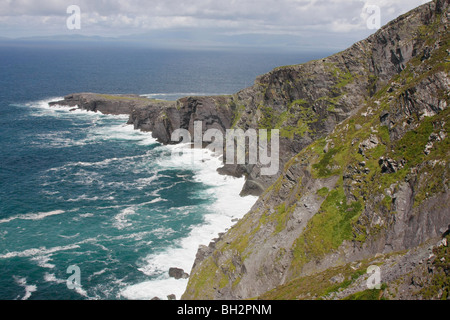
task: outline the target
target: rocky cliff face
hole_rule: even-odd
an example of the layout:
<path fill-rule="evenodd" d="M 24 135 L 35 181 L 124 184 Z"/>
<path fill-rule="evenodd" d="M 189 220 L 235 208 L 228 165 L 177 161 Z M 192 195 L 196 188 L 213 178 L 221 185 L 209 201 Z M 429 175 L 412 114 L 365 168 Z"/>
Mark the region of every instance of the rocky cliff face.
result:
<path fill-rule="evenodd" d="M 186 129 L 193 133 L 193 121 L 203 121 L 203 132 L 213 127 L 223 131 L 232 128 L 250 129 L 279 129 L 281 134 L 280 149 L 281 159 L 281 167 L 301 150 L 316 140 L 330 133 L 336 125 L 359 110 L 370 97 L 394 75 L 400 73 L 411 58 L 431 48 L 425 47 L 423 41 L 410 31 L 426 24 L 433 16 L 433 12 L 429 10 L 418 14 L 402 16 L 366 40 L 357 43 L 350 48 L 327 58 L 299 65 L 281 67 L 257 78 L 254 85 L 230 96 L 207 97 L 189 97 L 180 99 L 176 102 L 156 101 L 133 95 L 73 94 L 56 103 L 79 107 L 86 110 L 117 114 L 130 114 L 129 123 L 134 125 L 135 129 L 152 132 L 153 136 L 163 143 L 173 143 L 170 138 L 173 131 L 179 128 Z M 226 165 L 219 172 L 238 176 L 245 175 L 247 179 L 241 195 L 260 195 L 278 178 L 281 170 L 276 175 L 261 176 L 260 165 Z"/>
<path fill-rule="evenodd" d="M 202 121 L 203 132 L 214 127 L 224 133 L 229 128 L 280 129 L 280 169 L 276 175 L 262 176 L 260 165 L 225 165 L 219 172 L 247 178 L 241 195 L 260 195 L 259 199 L 250 212 L 226 233 L 209 245 L 200 247 L 184 299 L 297 298 L 342 298 L 363 291 L 365 269 L 371 264 L 383 265 L 384 278 L 392 290 L 393 284 L 408 286 L 410 279 L 406 272 L 412 272 L 421 281 L 413 281 L 421 293 L 419 283 L 433 285 L 434 277 L 448 276 L 448 265 L 440 266 L 434 275 L 426 275 L 438 261 L 423 258 L 432 252 L 431 247 L 447 229 L 450 222 L 448 183 L 449 165 L 449 114 L 449 70 L 448 0 L 434 0 L 396 19 L 368 38 L 341 52 L 327 58 L 298 65 L 281 67 L 257 78 L 253 86 L 229 96 L 201 97 L 186 97 L 175 102 L 157 101 L 131 95 L 73 94 L 56 103 L 106 113 L 130 115 L 128 123 L 141 130 L 149 132 L 162 143 L 169 144 L 174 130 L 182 128 L 194 133 L 194 121 Z M 445 250 L 436 249 L 445 261 Z M 411 293 L 400 297 L 417 297 Z M 434 297 L 431 291 L 424 297 Z"/>
<path fill-rule="evenodd" d="M 417 266 L 431 249 L 423 244 L 436 243 L 450 225 L 449 186 L 449 73 L 448 1 L 433 1 L 398 18 L 367 39 L 338 54 L 302 65 L 279 68 L 257 79 L 254 86 L 234 95 L 235 113 L 234 125 L 239 127 L 280 128 L 282 139 L 283 167 L 273 183 L 266 189 L 250 212 L 218 240 L 199 250 L 184 299 L 236 299 L 256 297 L 267 298 L 308 298 L 306 288 L 317 297 L 339 297 L 335 291 L 359 284 L 361 290 L 361 280 L 369 263 L 383 265 L 385 285 L 381 292 L 393 298 L 392 287 L 410 281 L 407 274 Z M 256 167 L 247 172 L 249 181 L 258 180 L 261 187 L 273 181 L 260 176 Z M 444 275 L 448 276 L 448 255 L 442 259 Z M 423 297 L 423 291 L 418 290 L 405 297 Z M 406 268 L 397 270 L 393 266 L 400 261 Z M 307 283 L 316 283 L 317 287 L 311 287 Z"/>

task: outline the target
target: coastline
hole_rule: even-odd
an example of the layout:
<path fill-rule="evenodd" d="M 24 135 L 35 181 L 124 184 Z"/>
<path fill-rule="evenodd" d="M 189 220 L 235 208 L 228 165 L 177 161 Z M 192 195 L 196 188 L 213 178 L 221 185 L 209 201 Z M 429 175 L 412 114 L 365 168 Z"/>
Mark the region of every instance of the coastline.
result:
<path fill-rule="evenodd" d="M 159 298 L 167 300 L 169 295 L 175 295 L 176 299 L 180 299 L 186 288 L 189 279 L 177 279 L 169 277 L 169 268 L 180 268 L 189 274 L 193 266 L 199 247 L 203 245 L 207 245 L 222 233 L 226 231 L 248 212 L 257 200 L 256 196 L 241 197 L 240 192 L 245 182 L 245 177 L 238 178 L 228 175 L 222 175 L 216 170 L 223 166 L 222 160 L 207 149 L 191 149 L 189 144 L 182 144 L 168 145 L 158 142 L 158 148 L 163 148 L 162 153 L 169 151 L 172 156 L 167 159 L 162 157 L 158 164 L 168 168 L 179 169 L 188 167 L 195 172 L 194 180 L 209 186 L 202 196 L 211 199 L 210 212 L 204 216 L 204 223 L 192 227 L 188 237 L 180 239 L 166 250 L 144 257 L 138 266 L 138 270 L 152 279 L 142 282 L 128 285 L 120 291 L 120 298 L 135 300 Z M 76 106 L 64 106 L 56 104 L 56 99 L 45 100 L 49 108 L 62 108 L 70 112 L 95 113 L 97 111 L 90 111 Z M 131 130 L 150 137 L 148 139 L 153 140 L 151 131 L 143 131 L 135 128 Z M 125 117 L 126 114 L 117 115 L 105 114 L 98 110 L 99 113 L 104 115 Z M 128 129 L 133 126 L 125 122 L 124 127 Z"/>
<path fill-rule="evenodd" d="M 216 171 L 220 166 L 220 160 L 204 149 L 199 150 L 191 149 L 184 145 L 166 146 L 175 149 L 181 149 L 202 153 L 203 161 L 194 164 L 196 172 L 195 179 L 210 187 L 204 195 L 213 199 L 211 203 L 211 212 L 204 217 L 204 223 L 193 227 L 188 237 L 180 240 L 174 245 L 163 252 L 149 255 L 145 259 L 145 265 L 139 268 L 142 273 L 149 275 L 157 273 L 161 274 L 158 278 L 129 286 L 121 292 L 122 296 L 132 300 L 152 299 L 156 297 L 160 299 L 167 299 L 168 295 L 174 294 L 176 299 L 180 299 L 186 288 L 189 279 L 176 279 L 169 277 L 168 269 L 174 267 L 183 269 L 186 273 L 190 274 L 200 245 L 207 245 L 221 234 L 229 229 L 236 223 L 236 219 L 240 219 L 249 211 L 258 198 L 253 196 L 241 197 L 239 194 L 245 179 L 221 175 Z M 190 162 L 188 153 L 184 160 L 185 166 Z"/>

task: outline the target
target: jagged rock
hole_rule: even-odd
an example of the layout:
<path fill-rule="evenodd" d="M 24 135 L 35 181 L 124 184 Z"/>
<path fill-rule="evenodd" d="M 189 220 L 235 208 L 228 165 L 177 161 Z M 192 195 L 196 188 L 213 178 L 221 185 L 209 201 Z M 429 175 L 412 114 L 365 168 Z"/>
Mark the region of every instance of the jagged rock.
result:
<path fill-rule="evenodd" d="M 387 125 L 388 123 L 389 116 L 389 112 L 387 111 L 383 111 L 380 116 L 380 121 L 382 124 L 383 125 Z"/>
<path fill-rule="evenodd" d="M 254 86 L 238 93 L 234 99 L 244 104 L 246 112 L 251 109 L 256 110 L 239 119 L 237 125 L 255 126 L 261 119 L 264 107 L 269 105 L 274 112 L 272 116 L 286 112 L 286 106 L 296 107 L 309 106 L 313 112 L 319 113 L 330 107 L 324 98 L 318 102 L 313 97 L 326 97 L 331 87 L 336 86 L 336 75 L 348 72 L 359 80 L 343 86 L 345 95 L 334 100 L 335 108 L 345 111 L 334 119 L 329 119 L 329 113 L 320 117 L 310 128 L 317 130 L 310 136 L 311 140 L 321 139 L 322 149 L 317 149 L 317 144 L 305 150 L 306 139 L 294 136 L 289 144 L 284 140 L 283 148 L 289 160 L 284 161 L 280 179 L 268 189 L 239 224 L 229 230 L 208 254 L 208 258 L 196 263 L 183 299 L 231 299 L 272 296 L 286 288 L 290 297 L 309 297 L 305 293 L 294 295 L 297 281 L 338 267 L 371 258 L 375 264 L 391 259 L 386 272 L 383 268 L 383 282 L 406 277 L 411 270 L 420 266 L 426 271 L 435 267 L 418 261 L 426 261 L 427 248 L 420 246 L 441 236 L 440 229 L 450 218 L 450 208 L 442 204 L 450 202 L 450 194 L 445 186 L 424 192 L 419 175 L 427 172 L 425 163 L 410 164 L 395 153 L 409 146 L 399 142 L 408 133 L 418 128 L 426 117 L 447 116 L 447 95 L 450 83 L 447 70 L 429 64 L 435 61 L 443 62 L 442 44 L 448 35 L 448 1 L 436 0 L 420 7 L 394 20 L 368 38 L 331 57 L 298 66 L 283 67 L 257 78 Z M 380 154 L 379 163 L 382 173 L 394 173 L 406 167 L 410 169 L 405 175 L 382 175 L 378 169 L 374 170 L 374 154 Z M 336 239 L 327 233 L 346 229 L 345 239 L 329 248 Z M 445 163 L 438 181 L 447 179 L 449 170 Z M 426 46 L 430 48 L 428 60 L 420 61 Z M 361 130 L 365 123 L 370 124 L 369 137 Z M 403 251 L 402 258 L 390 257 L 386 254 Z M 343 288 L 335 297 L 344 297 L 350 292 Z M 411 291 L 410 274 L 403 289 Z M 363 164 L 359 154 L 344 154 L 348 150 L 362 154 L 365 158 Z M 371 153 L 382 141 L 390 150 L 379 148 Z M 361 276 L 360 291 L 368 289 Z M 259 180 L 254 168 L 248 175 Z M 409 252 L 416 249 L 420 251 L 413 259 Z M 334 227 L 327 214 L 338 221 Z M 421 277 L 413 279 L 414 285 L 419 285 Z M 352 131 L 352 123 L 363 125 Z M 343 121 L 351 113 L 355 115 L 347 122 Z M 430 32 L 426 37 L 417 36 L 425 31 Z M 349 225 L 340 223 L 346 219 L 350 219 Z M 326 280 L 338 281 L 335 275 Z M 334 148 L 329 141 L 337 143 Z"/>
<path fill-rule="evenodd" d="M 334 284 L 341 283 L 345 280 L 345 277 L 341 274 L 339 274 L 335 276 L 330 279 L 330 282 Z"/>
<path fill-rule="evenodd" d="M 152 107 L 158 107 L 167 106 L 173 104 L 172 102 L 165 102 L 157 101 L 136 95 L 110 95 L 94 93 L 73 93 L 75 94 L 66 95 L 62 101 L 50 102 L 49 105 L 52 106 L 58 105 L 74 107 L 72 110 L 77 108 L 89 111 L 100 112 L 106 114 L 112 114 L 116 115 L 121 114 L 131 114 L 136 109 Z"/>
<path fill-rule="evenodd" d="M 443 131 L 438 132 L 440 133 L 431 133 L 429 137 L 429 141 L 426 145 L 423 153 L 427 155 L 430 154 L 431 150 L 433 147 L 435 142 L 438 142 L 444 140 L 446 137 L 446 133 Z"/>
<path fill-rule="evenodd" d="M 193 268 L 199 264 L 207 257 L 211 255 L 215 248 L 214 243 L 215 242 L 212 242 L 208 245 L 210 246 L 200 245 L 197 251 L 195 259 L 193 264 Z"/>
<path fill-rule="evenodd" d="M 397 161 L 389 158 L 381 157 L 378 162 L 381 168 L 382 173 L 394 173 L 398 171 L 399 167 L 399 165 Z"/>
<path fill-rule="evenodd" d="M 167 296 L 168 300 L 176 300 L 176 295 L 172 294 L 171 294 Z"/>
<path fill-rule="evenodd" d="M 189 278 L 189 274 L 185 273 L 183 269 L 177 268 L 170 268 L 169 271 L 169 276 L 174 278 L 177 279 L 185 279 Z"/>
<path fill-rule="evenodd" d="M 379 140 L 377 136 L 373 134 L 368 138 L 360 143 L 358 152 L 363 155 L 366 150 L 369 150 L 374 148 L 379 145 Z"/>
<path fill-rule="evenodd" d="M 450 234 L 450 223 L 445 231 L 445 227 L 443 232 L 442 230 L 441 233 L 442 231 L 442 238 L 444 238 Z"/>

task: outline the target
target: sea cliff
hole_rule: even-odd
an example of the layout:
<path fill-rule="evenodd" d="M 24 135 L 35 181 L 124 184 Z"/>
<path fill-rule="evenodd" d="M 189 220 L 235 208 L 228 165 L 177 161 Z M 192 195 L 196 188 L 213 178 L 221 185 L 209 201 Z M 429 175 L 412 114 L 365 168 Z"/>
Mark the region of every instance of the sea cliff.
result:
<path fill-rule="evenodd" d="M 214 128 L 224 132 L 229 128 L 280 129 L 280 169 L 276 175 L 262 176 L 260 165 L 224 165 L 220 173 L 247 177 L 241 195 L 258 195 L 259 199 L 247 215 L 218 239 L 199 249 L 183 299 L 243 299 L 255 297 L 273 299 L 346 298 L 366 298 L 374 293 L 365 289 L 368 265 L 379 265 L 384 286 L 378 289 L 376 298 L 448 298 L 448 248 L 446 242 L 450 220 L 448 183 L 449 167 L 449 67 L 448 0 L 436 0 L 423 5 L 392 21 L 372 35 L 343 51 L 326 58 L 298 65 L 280 67 L 256 79 L 254 85 L 232 95 L 205 97 L 185 97 L 174 102 L 158 101 L 130 95 L 73 94 L 56 103 L 104 113 L 129 114 L 129 123 L 137 129 L 148 131 L 163 144 L 176 143 L 170 139 L 172 131 L 181 128 L 194 132 L 194 121 L 202 121 L 204 131 Z"/>

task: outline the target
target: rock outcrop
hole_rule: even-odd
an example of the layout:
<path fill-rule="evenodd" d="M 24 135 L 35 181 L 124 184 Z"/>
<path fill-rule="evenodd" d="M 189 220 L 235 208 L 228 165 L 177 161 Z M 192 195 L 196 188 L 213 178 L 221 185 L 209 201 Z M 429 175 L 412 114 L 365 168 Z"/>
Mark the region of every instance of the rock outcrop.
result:
<path fill-rule="evenodd" d="M 182 269 L 174 267 L 173 267 L 169 269 L 169 277 L 172 277 L 176 279 L 185 279 L 189 278 L 189 274 L 188 274 Z"/>
<path fill-rule="evenodd" d="M 95 112 L 100 112 L 104 114 L 111 114 L 115 115 L 124 114 L 132 114 L 133 110 L 145 108 L 160 109 L 173 105 L 174 103 L 163 101 L 158 101 L 135 95 L 113 95 L 93 93 L 76 93 L 65 96 L 63 100 L 48 103 L 51 106 L 59 105 L 64 106 L 75 107 L 84 110 Z"/>

